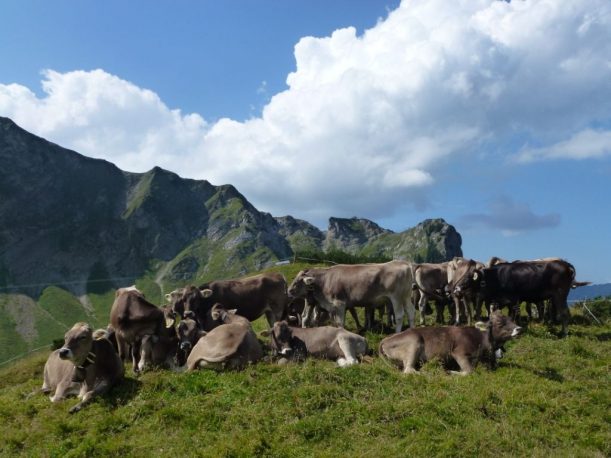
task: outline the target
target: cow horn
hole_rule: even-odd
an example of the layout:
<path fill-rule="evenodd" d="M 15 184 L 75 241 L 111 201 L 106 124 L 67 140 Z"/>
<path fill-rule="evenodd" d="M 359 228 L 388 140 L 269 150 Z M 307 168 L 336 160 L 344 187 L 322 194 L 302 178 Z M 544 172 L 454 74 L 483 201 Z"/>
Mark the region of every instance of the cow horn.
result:
<path fill-rule="evenodd" d="M 204 298 L 208 298 L 212 296 L 213 292 L 211 289 L 205 289 L 201 291 L 201 296 Z"/>
<path fill-rule="evenodd" d="M 486 331 L 487 329 L 487 324 L 483 322 L 479 321 L 475 323 L 475 327 L 481 331 Z"/>
<path fill-rule="evenodd" d="M 167 328 L 172 328 L 175 322 L 175 318 L 166 317 L 165 320 L 166 329 Z"/>
<path fill-rule="evenodd" d="M 313 284 L 315 280 L 314 277 L 308 276 L 303 279 L 304 284 L 308 286 L 312 285 Z"/>

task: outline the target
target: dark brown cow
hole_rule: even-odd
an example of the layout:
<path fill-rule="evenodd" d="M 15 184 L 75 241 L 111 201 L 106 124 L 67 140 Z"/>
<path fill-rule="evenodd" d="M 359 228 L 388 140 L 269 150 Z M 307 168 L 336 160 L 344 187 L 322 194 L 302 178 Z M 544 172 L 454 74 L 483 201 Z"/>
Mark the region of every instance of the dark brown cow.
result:
<path fill-rule="evenodd" d="M 519 335 L 522 330 L 511 319 L 502 315 L 498 312 L 494 312 L 491 316 L 488 324 L 480 328 L 451 326 L 441 327 L 427 327 L 412 329 L 387 337 L 380 342 L 379 349 L 379 355 L 401 365 L 405 374 L 417 373 L 417 365 L 433 358 L 438 358 L 445 362 L 453 359 L 459 366 L 461 371 L 453 374 L 466 375 L 473 371 L 479 360 L 487 360 L 493 367 L 496 362 L 495 352 L 500 350 L 505 342 Z"/>
<path fill-rule="evenodd" d="M 364 337 L 341 328 L 326 326 L 307 329 L 289 326 L 285 320 L 274 324 L 271 331 L 263 332 L 262 335 L 267 336 L 271 335 L 271 347 L 274 352 L 288 358 L 302 360 L 309 355 L 320 358 L 334 360 L 341 367 L 357 364 L 359 359 L 367 353 L 367 343 Z"/>
<path fill-rule="evenodd" d="M 223 323 L 201 337 L 193 348 L 187 359 L 187 370 L 191 371 L 201 368 L 209 368 L 218 370 L 229 369 L 242 369 L 248 364 L 256 362 L 262 358 L 263 353 L 260 345 L 248 319 L 236 314 L 236 310 L 227 310 L 219 304 L 215 304 L 211 311 L 212 318 Z"/>
<path fill-rule="evenodd" d="M 173 320 L 169 313 L 169 309 L 162 309 L 150 303 L 145 299 L 143 294 L 134 287 L 118 289 L 115 295 L 115 300 L 110 311 L 110 324 L 114 328 L 120 359 L 125 360 L 128 351 L 131 347 L 133 367 L 134 372 L 139 372 L 149 363 L 153 363 L 153 360 L 141 359 L 141 341 L 146 336 L 154 336 L 147 339 L 147 347 L 144 352 L 147 357 L 152 354 L 151 345 L 161 339 L 171 338 L 171 332 L 165 328 L 173 326 Z"/>
<path fill-rule="evenodd" d="M 172 309 L 182 317 L 195 319 L 204 330 L 210 330 L 216 325 L 210 322 L 209 313 L 213 304 L 220 303 L 229 309 L 236 309 L 238 314 L 252 321 L 265 314 L 270 327 L 276 321 L 286 318 L 287 307 L 289 300 L 286 291 L 286 280 L 281 273 L 270 272 L 240 279 L 215 281 L 202 285 L 198 288 L 190 286 L 176 290 L 166 295 L 166 299 L 171 303 Z"/>
<path fill-rule="evenodd" d="M 53 352 L 45 365 L 42 391 L 46 393 L 55 392 L 50 398 L 52 402 L 57 402 L 69 395 L 77 393 L 81 401 L 70 409 L 70 413 L 77 412 L 96 396 L 104 393 L 123 379 L 124 371 L 123 365 L 112 345 L 106 338 L 94 339 L 92 328 L 86 323 L 78 322 L 66 333 L 63 347 Z"/>
<path fill-rule="evenodd" d="M 404 313 L 407 311 L 410 327 L 413 327 L 415 311 L 410 299 L 411 294 L 412 276 L 410 263 L 400 261 L 392 261 L 386 263 L 374 264 L 338 265 L 327 268 L 308 269 L 300 272 L 291 284 L 288 291 L 290 296 L 299 297 L 311 298 L 314 302 L 329 312 L 338 326 L 344 327 L 346 309 L 355 305 L 370 304 L 380 297 L 388 297 L 392 303 L 396 321 L 396 328 L 398 332 L 402 328 Z"/>
<path fill-rule="evenodd" d="M 469 289 L 479 292 L 487 303 L 497 303 L 502 306 L 506 305 L 515 310 L 521 301 L 536 303 L 543 300 L 550 299 L 554 311 L 562 323 L 562 335 L 567 335 L 570 315 L 567 302 L 567 297 L 571 288 L 581 285 L 586 282 L 575 282 L 575 269 L 571 264 L 563 260 L 552 259 L 539 261 L 518 261 L 510 263 L 500 263 L 487 268 L 477 270 L 470 276 L 465 276 L 455 285 L 462 291 Z"/>

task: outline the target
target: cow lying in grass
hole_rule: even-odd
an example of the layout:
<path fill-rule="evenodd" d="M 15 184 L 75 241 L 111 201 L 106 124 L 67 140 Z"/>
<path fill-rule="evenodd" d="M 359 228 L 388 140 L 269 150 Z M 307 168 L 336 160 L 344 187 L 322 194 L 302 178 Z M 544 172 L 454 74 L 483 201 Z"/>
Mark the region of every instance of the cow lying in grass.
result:
<path fill-rule="evenodd" d="M 106 338 L 94 339 L 91 327 L 85 323 L 77 323 L 66 333 L 63 347 L 51 353 L 45 365 L 44 372 L 44 380 L 41 392 L 46 393 L 54 392 L 50 398 L 52 402 L 57 402 L 71 395 L 77 394 L 81 401 L 70 409 L 70 413 L 77 412 L 96 396 L 104 393 L 122 380 L 124 373 L 123 365 L 112 345 Z"/>
<path fill-rule="evenodd" d="M 341 328 L 326 326 L 311 328 L 290 327 L 286 321 L 275 322 L 271 331 L 263 331 L 260 335 L 271 336 L 271 343 L 272 351 L 288 359 L 302 360 L 309 355 L 320 358 L 334 360 L 341 366 L 347 366 L 358 363 L 358 359 L 367 352 L 367 343 L 364 337 Z"/>
<path fill-rule="evenodd" d="M 223 323 L 210 331 L 202 334 L 187 358 L 187 370 L 191 371 L 199 368 L 226 369 L 241 369 L 248 364 L 260 360 L 264 354 L 248 319 L 236 314 L 236 310 L 227 310 L 220 304 L 215 304 L 211 311 L 211 316 L 214 321 L 219 321 Z"/>
<path fill-rule="evenodd" d="M 496 352 L 500 350 L 505 342 L 519 335 L 522 330 L 508 317 L 504 316 L 499 312 L 493 312 L 488 323 L 479 327 L 458 327 L 454 326 L 440 327 L 427 327 L 411 329 L 387 337 L 380 342 L 379 349 L 380 356 L 402 365 L 404 374 L 417 373 L 416 366 L 433 358 L 438 358 L 445 362 L 454 359 L 460 368 L 459 372 L 451 371 L 455 374 L 466 375 L 473 371 L 479 360 L 488 360 L 492 366 L 496 361 Z"/>

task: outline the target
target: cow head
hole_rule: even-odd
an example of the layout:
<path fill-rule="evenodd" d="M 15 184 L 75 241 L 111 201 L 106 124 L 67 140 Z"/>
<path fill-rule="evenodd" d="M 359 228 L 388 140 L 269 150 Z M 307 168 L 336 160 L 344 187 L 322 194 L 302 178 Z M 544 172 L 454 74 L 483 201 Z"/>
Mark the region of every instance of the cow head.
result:
<path fill-rule="evenodd" d="M 499 349 L 506 342 L 520 335 L 522 331 L 522 328 L 516 325 L 509 317 L 505 316 L 499 311 L 494 311 L 491 315 L 488 324 L 489 331 L 491 334 L 494 344 L 495 350 Z"/>
<path fill-rule="evenodd" d="M 177 328 L 177 332 L 179 341 L 179 346 L 181 350 L 187 353 L 188 355 L 199 339 L 205 335 L 206 335 L 206 332 L 201 330 L 200 329 L 196 321 L 187 318 L 187 319 L 182 319 Z"/>
<path fill-rule="evenodd" d="M 451 279 L 449 283 L 449 291 L 456 296 L 460 296 L 467 290 L 474 288 L 479 288 L 483 279 L 483 271 L 478 268 L 478 263 L 472 260 L 460 260 L 450 265 L 449 269 L 453 269 L 453 271 L 449 277 Z"/>
<path fill-rule="evenodd" d="M 91 327 L 86 323 L 78 322 L 65 334 L 63 347 L 59 349 L 58 354 L 60 359 L 72 361 L 76 366 L 80 366 L 85 362 L 92 347 L 93 339 L 93 332 Z"/>
<path fill-rule="evenodd" d="M 205 289 L 201 290 L 194 286 L 190 285 L 183 288 L 178 289 L 166 295 L 166 300 L 170 303 L 171 309 L 182 317 L 185 318 L 198 319 L 200 322 L 209 308 L 208 304 L 208 300 L 212 295 L 212 291 L 209 289 Z"/>
<path fill-rule="evenodd" d="M 227 310 L 221 303 L 217 303 L 211 308 L 210 313 L 211 319 L 218 322 L 227 323 L 231 321 L 231 317 L 237 313 L 237 309 Z"/>
<path fill-rule="evenodd" d="M 313 289 L 315 285 L 315 278 L 309 274 L 309 270 L 301 270 L 297 275 L 291 284 L 288 289 L 288 295 L 291 297 L 306 297 Z"/>
<path fill-rule="evenodd" d="M 287 356 L 291 355 L 294 349 L 291 346 L 293 335 L 290 327 L 286 321 L 280 321 L 273 324 L 272 330 L 261 334 L 265 336 L 271 335 L 271 344 L 272 350 L 275 354 L 279 354 L 283 356 Z"/>

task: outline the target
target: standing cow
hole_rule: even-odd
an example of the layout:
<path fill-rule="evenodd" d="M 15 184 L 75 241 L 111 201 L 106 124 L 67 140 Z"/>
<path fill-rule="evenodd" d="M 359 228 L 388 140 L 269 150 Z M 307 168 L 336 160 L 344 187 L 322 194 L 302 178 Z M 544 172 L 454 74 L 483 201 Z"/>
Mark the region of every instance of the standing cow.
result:
<path fill-rule="evenodd" d="M 359 304 L 370 304 L 380 297 L 387 297 L 392 302 L 396 323 L 397 333 L 401 330 L 405 312 L 407 311 L 410 328 L 414 326 L 415 310 L 411 300 L 412 271 L 409 263 L 402 261 L 391 261 L 386 263 L 374 264 L 339 265 L 326 268 L 309 269 L 300 271 L 289 287 L 288 292 L 290 296 L 307 298 L 308 303 L 312 301 L 330 313 L 338 326 L 344 327 L 346 309 Z"/>
<path fill-rule="evenodd" d="M 583 284 L 575 281 L 575 269 L 570 263 L 559 259 L 552 260 L 532 261 L 519 261 L 508 263 L 500 263 L 487 268 L 477 269 L 470 275 L 465 276 L 454 286 L 461 291 L 469 289 L 480 293 L 487 303 L 495 303 L 515 308 L 522 301 L 537 303 L 549 299 L 557 317 L 562 322 L 562 335 L 566 336 L 568 332 L 568 325 L 570 314 L 567 302 L 567 297 L 571 288 Z"/>
<path fill-rule="evenodd" d="M 198 288 L 190 286 L 176 290 L 166 295 L 166 299 L 171 303 L 172 310 L 184 317 L 195 319 L 203 330 L 210 330 L 218 324 L 211 320 L 210 314 L 213 304 L 219 303 L 230 309 L 236 309 L 238 314 L 252 321 L 265 314 L 270 327 L 276 321 L 286 318 L 289 300 L 286 291 L 287 287 L 285 278 L 281 273 L 270 272 L 240 279 L 215 281 L 202 285 Z"/>
<path fill-rule="evenodd" d="M 473 318 L 478 321 L 481 317 L 481 309 L 483 301 L 482 294 L 476 290 L 463 290 L 459 285 L 463 279 L 472 276 L 476 270 L 486 267 L 483 263 L 470 259 L 456 257 L 447 263 L 447 278 L 448 282 L 447 291 L 453 300 L 455 305 L 454 314 L 454 324 L 458 325 L 461 321 L 461 316 L 464 316 L 468 325 L 471 325 Z M 491 314 L 489 310 L 488 316 Z"/>
<path fill-rule="evenodd" d="M 429 301 L 435 301 L 436 307 L 436 319 L 437 323 L 443 323 L 443 314 L 444 308 L 448 301 L 446 294 L 446 287 L 448 284 L 448 274 L 447 270 L 448 262 L 436 264 L 430 263 L 412 264 L 413 271 L 414 289 L 419 291 L 418 307 L 420 312 L 420 324 L 425 325 L 425 321 L 426 308 Z"/>

